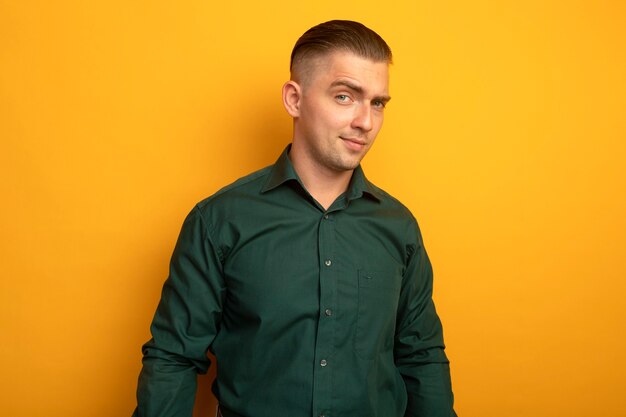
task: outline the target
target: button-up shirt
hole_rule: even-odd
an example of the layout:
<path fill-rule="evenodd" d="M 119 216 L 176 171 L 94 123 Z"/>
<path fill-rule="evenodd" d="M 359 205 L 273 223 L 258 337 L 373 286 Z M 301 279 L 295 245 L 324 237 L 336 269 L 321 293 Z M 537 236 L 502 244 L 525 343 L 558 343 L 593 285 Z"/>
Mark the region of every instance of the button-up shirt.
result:
<path fill-rule="evenodd" d="M 211 350 L 217 361 L 217 376 L 213 389 L 224 417 L 449 417 L 454 416 L 448 361 L 444 352 L 442 328 L 432 300 L 432 271 L 416 221 L 405 206 L 367 180 L 360 166 L 354 170 L 348 189 L 326 210 L 306 190 L 288 158 L 288 147 L 275 164 L 242 178 L 196 205 L 184 222 L 171 262 L 169 274 L 151 327 L 152 339 L 143 346 L 143 368 L 139 378 L 137 416 L 192 416 L 197 373 L 205 373 L 210 365 L 206 351 Z"/>

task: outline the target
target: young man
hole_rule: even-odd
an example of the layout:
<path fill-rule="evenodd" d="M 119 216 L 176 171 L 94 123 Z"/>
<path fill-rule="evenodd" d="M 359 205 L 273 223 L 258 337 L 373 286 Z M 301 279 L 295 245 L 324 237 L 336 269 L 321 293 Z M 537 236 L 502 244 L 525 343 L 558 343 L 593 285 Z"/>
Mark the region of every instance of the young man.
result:
<path fill-rule="evenodd" d="M 292 53 L 291 78 L 283 87 L 283 102 L 294 123 L 293 140 L 274 165 L 244 177 L 198 204 L 186 218 L 172 258 L 170 273 L 151 327 L 153 338 L 143 347 L 143 368 L 139 379 L 137 416 L 192 416 L 197 374 L 208 371 L 207 349 L 216 356 L 218 369 L 213 389 L 224 417 L 404 417 L 454 417 L 448 360 L 445 356 L 441 325 L 432 301 L 432 271 L 416 221 L 406 207 L 367 180 L 359 166 L 382 125 L 385 105 L 389 101 L 388 68 L 392 58 L 390 49 L 381 37 L 361 24 L 349 21 L 330 21 L 311 28 L 297 42 Z"/>

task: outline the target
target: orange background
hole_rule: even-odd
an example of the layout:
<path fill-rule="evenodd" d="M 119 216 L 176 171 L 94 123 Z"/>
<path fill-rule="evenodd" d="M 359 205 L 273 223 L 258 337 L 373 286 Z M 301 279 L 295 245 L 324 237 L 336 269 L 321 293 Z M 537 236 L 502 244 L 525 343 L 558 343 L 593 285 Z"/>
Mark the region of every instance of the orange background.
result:
<path fill-rule="evenodd" d="M 182 220 L 195 203 L 238 177 L 273 162 L 290 138 L 291 122 L 282 107 L 279 90 L 288 76 L 288 57 L 294 41 L 309 26 L 335 17 L 361 20 L 385 37 L 395 54 L 386 124 L 364 166 L 370 179 L 405 202 L 419 219 L 435 270 L 435 297 L 444 325 L 459 416 L 465 417 L 624 416 L 626 277 L 626 3 L 622 1 L 401 1 L 383 4 L 375 1 L 258 2 L 72 1 L 0 1 L 0 222 L 2 273 L 0 284 L 0 416 L 120 416 L 132 413 L 141 352 Z M 196 416 L 209 416 L 208 378 L 202 378 Z"/>

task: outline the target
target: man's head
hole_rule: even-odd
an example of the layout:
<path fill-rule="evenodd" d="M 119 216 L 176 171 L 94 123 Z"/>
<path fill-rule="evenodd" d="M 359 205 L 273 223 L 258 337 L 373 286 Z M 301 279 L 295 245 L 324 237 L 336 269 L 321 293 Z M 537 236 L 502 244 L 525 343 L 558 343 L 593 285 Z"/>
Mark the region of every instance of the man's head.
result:
<path fill-rule="evenodd" d="M 308 167 L 317 173 L 341 173 L 355 169 L 372 145 L 382 125 L 384 107 L 389 100 L 388 85 L 388 68 L 392 58 L 390 49 L 381 37 L 360 23 L 349 21 L 331 21 L 316 26 L 308 30 L 297 42 L 292 52 L 291 79 L 283 87 L 283 100 L 286 110 L 294 118 L 294 135 L 291 155 L 294 164 Z"/>

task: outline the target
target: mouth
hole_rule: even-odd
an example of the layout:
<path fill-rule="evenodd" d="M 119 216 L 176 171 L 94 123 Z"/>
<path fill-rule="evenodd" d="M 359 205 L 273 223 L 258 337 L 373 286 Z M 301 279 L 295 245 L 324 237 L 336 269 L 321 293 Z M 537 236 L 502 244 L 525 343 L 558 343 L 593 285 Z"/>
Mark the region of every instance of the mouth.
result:
<path fill-rule="evenodd" d="M 363 140 L 358 138 L 344 137 L 340 136 L 340 138 L 348 148 L 355 151 L 359 151 L 364 149 L 367 143 Z"/>

